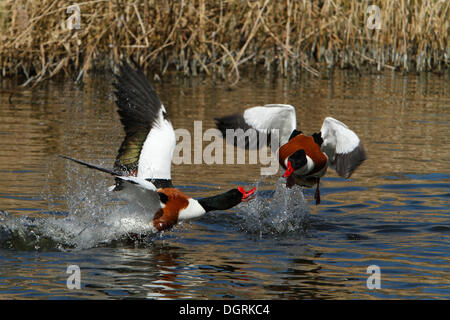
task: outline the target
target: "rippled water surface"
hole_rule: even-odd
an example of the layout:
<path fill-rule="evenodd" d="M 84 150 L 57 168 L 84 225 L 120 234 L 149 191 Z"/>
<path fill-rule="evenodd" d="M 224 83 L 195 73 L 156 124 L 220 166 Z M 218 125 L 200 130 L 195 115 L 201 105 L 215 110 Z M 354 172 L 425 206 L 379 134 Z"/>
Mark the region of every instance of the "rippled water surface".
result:
<path fill-rule="evenodd" d="M 9 94 L 0 92 L 0 298 L 89 298 L 300 299 L 304 298 L 345 299 L 450 299 L 450 89 L 448 77 L 435 75 L 407 76 L 391 73 L 360 76 L 338 72 L 328 79 L 303 78 L 298 81 L 263 79 L 244 80 L 233 90 L 206 80 L 165 79 L 154 84 L 175 127 L 188 129 L 194 140 L 194 120 L 202 120 L 202 131 L 215 127 L 213 118 L 265 103 L 287 103 L 296 106 L 301 131 L 312 133 L 319 130 L 324 117 L 331 116 L 344 122 L 357 132 L 367 149 L 368 159 L 347 182 L 330 169 L 321 186 L 322 204 L 315 207 L 312 189 L 286 189 L 280 176 L 264 177 L 260 175 L 260 165 L 194 164 L 173 165 L 173 182 L 185 192 L 197 198 L 240 185 L 259 187 L 256 199 L 227 211 L 211 213 L 194 222 L 182 224 L 171 231 L 134 241 L 120 235 L 105 219 L 126 209 L 129 214 L 138 214 L 106 192 L 113 179 L 102 174 L 71 164 L 56 155 L 63 154 L 106 166 L 112 165 L 123 135 L 113 99 L 109 77 L 95 76 L 81 86 L 70 82 L 50 82 L 16 93 L 9 104 Z M 66 285 L 68 265 L 79 265 L 81 272 L 81 290 L 69 290 Z M 381 272 L 381 288 L 370 290 L 367 285 L 369 265 L 378 265 Z M 15 89 L 11 81 L 1 83 L 4 90 Z"/>

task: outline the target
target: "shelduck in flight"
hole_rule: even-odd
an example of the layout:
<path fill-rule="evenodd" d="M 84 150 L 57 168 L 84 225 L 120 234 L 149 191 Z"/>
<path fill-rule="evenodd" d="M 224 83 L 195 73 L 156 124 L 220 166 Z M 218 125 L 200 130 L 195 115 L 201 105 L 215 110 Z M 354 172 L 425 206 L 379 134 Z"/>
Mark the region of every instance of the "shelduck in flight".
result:
<path fill-rule="evenodd" d="M 294 106 L 283 104 L 268 104 L 268 105 L 249 108 L 243 112 L 215 119 L 217 127 L 225 138 L 227 129 L 241 129 L 245 130 L 252 128 L 261 134 L 271 135 L 272 130 L 278 130 L 279 143 L 278 157 L 280 165 L 286 170 L 282 177 L 287 178 L 286 186 L 291 187 L 296 184 L 301 186 L 312 187 L 317 184 L 315 195 L 316 205 L 320 203 L 320 192 L 319 187 L 320 179 L 326 172 L 328 166 L 334 169 L 341 177 L 348 178 L 366 158 L 366 153 L 357 135 L 343 123 L 331 117 L 325 118 L 320 132 L 307 136 L 297 129 L 296 113 Z M 245 147 L 250 147 L 247 139 Z M 258 142 L 257 147 L 261 147 Z"/>
<path fill-rule="evenodd" d="M 144 74 L 141 70 L 132 68 L 128 63 L 123 62 L 114 84 L 115 89 L 116 102 L 120 119 L 125 131 L 125 137 L 120 147 L 112 170 L 104 168 L 66 156 L 62 157 L 80 164 L 109 174 L 115 177 L 115 185 L 110 188 L 111 191 L 125 193 L 128 199 L 133 199 L 144 205 L 153 216 L 152 222 L 154 230 L 159 231 L 170 229 L 180 221 L 197 218 L 210 211 L 229 209 L 244 201 L 248 201 L 257 188 L 254 188 L 247 192 L 241 187 L 213 196 L 195 200 L 172 186 L 171 175 L 171 164 L 176 142 L 175 133 L 166 111 L 157 94 Z"/>

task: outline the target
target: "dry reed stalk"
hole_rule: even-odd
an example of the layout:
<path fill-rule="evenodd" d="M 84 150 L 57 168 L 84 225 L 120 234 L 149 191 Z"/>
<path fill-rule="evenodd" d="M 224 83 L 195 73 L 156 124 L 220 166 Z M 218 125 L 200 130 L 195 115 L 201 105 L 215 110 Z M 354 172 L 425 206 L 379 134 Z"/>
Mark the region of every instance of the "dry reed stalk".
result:
<path fill-rule="evenodd" d="M 141 66 L 161 75 L 171 69 L 187 76 L 202 74 L 221 77 L 232 85 L 236 85 L 245 69 L 252 68 L 295 78 L 304 70 L 313 76 L 320 76 L 321 71 L 337 67 L 344 68 L 411 71 L 430 71 L 443 72 L 448 70 L 450 50 L 449 44 L 450 2 L 446 0 L 379 0 L 381 30 L 372 30 L 367 27 L 369 1 L 345 0 L 292 0 L 280 1 L 262 0 L 194 1 L 140 0 L 99 0 L 81 1 L 77 3 L 80 10 L 81 28 L 69 30 L 67 20 L 70 15 L 66 9 L 75 2 L 65 0 L 0 0 L 0 65 L 2 77 L 18 74 L 25 77 L 24 85 L 32 85 L 62 73 L 80 81 L 91 69 L 111 69 L 122 56 L 132 57 Z"/>

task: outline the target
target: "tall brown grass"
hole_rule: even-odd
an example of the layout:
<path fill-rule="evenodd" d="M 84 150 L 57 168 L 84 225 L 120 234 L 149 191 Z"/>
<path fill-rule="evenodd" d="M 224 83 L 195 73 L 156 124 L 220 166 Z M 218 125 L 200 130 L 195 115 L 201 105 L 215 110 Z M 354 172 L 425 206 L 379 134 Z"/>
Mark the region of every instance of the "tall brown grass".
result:
<path fill-rule="evenodd" d="M 197 75 L 202 73 L 212 77 L 220 77 L 235 85 L 245 70 L 251 68 L 267 72 L 273 72 L 287 77 L 298 76 L 302 71 L 317 77 L 325 70 L 335 67 L 361 69 L 443 72 L 448 69 L 450 50 L 448 42 L 449 30 L 450 0 L 380 0 L 376 1 L 346 0 L 287 0 L 283 1 L 267 0 L 176 0 L 123 1 L 119 0 L 80 0 L 77 4 L 81 11 L 80 29 L 69 29 L 67 8 L 76 2 L 61 0 L 0 0 L 0 70 L 3 77 L 18 74 L 26 75 L 26 84 L 35 83 L 62 73 L 75 79 L 80 79 L 91 69 L 112 68 L 122 55 L 131 57 L 143 67 L 149 67 L 161 76 L 171 69 L 185 75 Z M 381 30 L 371 30 L 366 26 L 370 14 L 366 8 L 372 4 L 379 5 Z"/>

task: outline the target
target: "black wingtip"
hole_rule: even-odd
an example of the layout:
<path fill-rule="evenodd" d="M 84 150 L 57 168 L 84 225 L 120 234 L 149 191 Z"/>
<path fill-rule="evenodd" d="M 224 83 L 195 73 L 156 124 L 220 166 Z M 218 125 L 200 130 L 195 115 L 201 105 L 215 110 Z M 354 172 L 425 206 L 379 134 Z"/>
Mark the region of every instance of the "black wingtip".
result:
<path fill-rule="evenodd" d="M 109 174 L 115 176 L 120 176 L 120 174 L 111 170 L 105 168 L 92 164 L 76 159 L 72 158 L 68 156 L 62 155 L 57 155 L 60 157 L 74 162 L 92 169 L 95 169 Z"/>
<path fill-rule="evenodd" d="M 125 131 L 126 135 L 119 149 L 114 168 L 115 171 L 121 171 L 124 166 L 127 171 L 132 171 L 137 167 L 142 146 L 148 134 L 158 120 L 162 104 L 156 92 L 148 79 L 142 70 L 136 66 L 134 62 L 130 63 L 126 60 L 121 60 L 120 69 L 116 75 L 113 84 L 116 104 L 118 108 L 117 111 L 120 117 L 120 120 Z M 168 120 L 167 112 L 163 112 L 164 119 Z"/>
<path fill-rule="evenodd" d="M 228 143 L 237 147 L 248 149 L 259 149 L 265 146 L 270 146 L 271 142 L 271 132 L 266 133 L 257 130 L 251 126 L 246 122 L 242 112 L 218 118 L 214 118 L 217 128 L 221 133 Z M 235 135 L 228 137 L 227 132 L 228 129 L 233 130 Z M 243 130 L 244 136 L 239 136 L 239 130 Z M 249 129 L 254 130 L 254 132 L 248 132 Z"/>
<path fill-rule="evenodd" d="M 226 129 L 230 128 L 227 125 L 226 119 L 229 117 L 223 117 L 221 118 L 214 118 L 215 124 L 217 129 L 221 132 L 223 138 L 224 137 L 225 139 L 226 133 Z"/>
<path fill-rule="evenodd" d="M 115 74 L 115 81 L 112 83 L 115 89 L 116 103 L 118 105 L 121 118 L 125 118 L 129 117 L 129 113 L 135 113 L 136 116 L 145 116 L 148 108 L 154 109 L 154 113 L 158 112 L 161 105 L 160 99 L 147 77 L 141 69 L 134 64 L 132 67 L 126 60 L 122 60 L 120 64 L 120 72 Z M 149 122 L 145 118 L 140 121 L 143 122 Z"/>
<path fill-rule="evenodd" d="M 226 136 L 226 131 L 227 129 L 236 130 L 241 129 L 245 131 L 251 128 L 245 121 L 244 116 L 243 118 L 243 113 L 236 113 L 227 116 L 214 118 L 217 129 L 222 133 L 223 138 L 227 137 Z"/>

